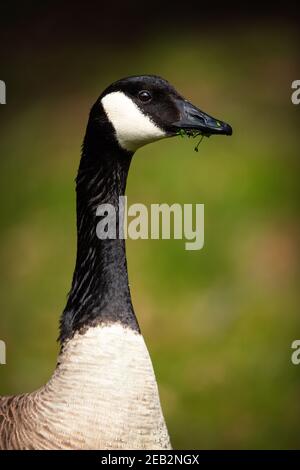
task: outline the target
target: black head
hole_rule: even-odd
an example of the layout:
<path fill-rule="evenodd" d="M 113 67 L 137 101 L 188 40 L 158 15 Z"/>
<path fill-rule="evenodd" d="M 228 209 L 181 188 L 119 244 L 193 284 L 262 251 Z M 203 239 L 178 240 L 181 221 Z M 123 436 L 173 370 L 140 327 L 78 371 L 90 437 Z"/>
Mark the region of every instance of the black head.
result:
<path fill-rule="evenodd" d="M 151 75 L 129 77 L 116 81 L 104 91 L 97 102 L 102 106 L 108 119 L 113 126 L 119 144 L 126 150 L 134 151 L 141 146 L 159 139 L 176 135 L 183 129 L 188 133 L 196 131 L 206 135 L 217 134 L 232 135 L 232 128 L 227 124 L 208 115 L 190 103 L 179 94 L 172 85 L 160 77 Z M 97 104 L 93 112 L 97 112 Z"/>

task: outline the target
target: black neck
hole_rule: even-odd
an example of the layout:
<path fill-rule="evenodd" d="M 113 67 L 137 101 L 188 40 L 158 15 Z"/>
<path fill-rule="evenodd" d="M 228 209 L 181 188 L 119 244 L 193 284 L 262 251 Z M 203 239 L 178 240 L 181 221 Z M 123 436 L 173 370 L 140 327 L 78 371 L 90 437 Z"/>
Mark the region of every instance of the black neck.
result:
<path fill-rule="evenodd" d="M 133 310 L 128 282 L 128 277 L 125 246 L 125 240 L 118 238 L 119 228 L 118 224 L 119 216 L 119 197 L 125 194 L 126 182 L 132 155 L 122 150 L 112 137 L 113 133 L 108 124 L 103 125 L 99 136 L 99 123 L 95 123 L 90 119 L 83 145 L 82 156 L 76 181 L 77 203 L 77 257 L 73 280 L 66 307 L 61 318 L 61 325 L 60 338 L 62 342 L 71 337 L 77 331 L 85 327 L 92 326 L 102 323 L 109 323 L 118 322 L 139 331 L 138 324 Z M 115 206 L 117 225 L 117 238 L 102 240 L 97 237 L 96 228 L 100 220 L 96 213 L 98 206 L 107 203 Z"/>

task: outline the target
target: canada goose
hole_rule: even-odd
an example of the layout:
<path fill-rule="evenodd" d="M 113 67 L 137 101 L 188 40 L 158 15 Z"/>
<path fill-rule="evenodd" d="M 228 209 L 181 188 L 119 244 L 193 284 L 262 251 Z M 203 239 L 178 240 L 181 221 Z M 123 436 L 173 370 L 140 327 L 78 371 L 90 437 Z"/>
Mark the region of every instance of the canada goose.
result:
<path fill-rule="evenodd" d="M 158 76 L 135 76 L 122 79 L 109 86 L 97 100 L 91 110 L 82 149 L 82 154 L 76 183 L 77 201 L 77 256 L 71 289 L 60 323 L 61 349 L 55 371 L 47 384 L 34 393 L 0 398 L 0 449 L 171 449 L 171 444 L 161 408 L 157 385 L 148 351 L 141 334 L 133 308 L 129 289 L 124 239 L 119 238 L 102 240 L 96 237 L 96 211 L 99 204 L 108 203 L 113 204 L 118 212 L 118 197 L 124 195 L 127 176 L 133 154 L 139 147 L 159 139 L 174 136 L 182 129 L 188 132 L 198 131 L 207 135 L 214 134 L 231 135 L 232 131 L 230 126 L 207 115 L 180 96 L 168 82 Z"/>

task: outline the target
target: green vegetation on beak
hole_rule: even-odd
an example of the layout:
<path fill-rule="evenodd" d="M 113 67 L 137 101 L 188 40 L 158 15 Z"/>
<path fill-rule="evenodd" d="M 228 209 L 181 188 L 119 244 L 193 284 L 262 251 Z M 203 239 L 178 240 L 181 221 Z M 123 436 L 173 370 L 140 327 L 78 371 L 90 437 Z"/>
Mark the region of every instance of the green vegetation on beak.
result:
<path fill-rule="evenodd" d="M 183 138 L 185 137 L 192 138 L 190 137 L 195 138 L 199 136 L 200 136 L 200 138 L 198 142 L 194 148 L 195 151 L 198 152 L 198 148 L 204 137 L 209 137 L 210 135 L 211 134 L 207 133 L 197 130 L 192 130 L 180 129 L 177 133 L 177 135 L 181 136 Z M 219 126 L 221 125 L 217 120 L 217 125 Z"/>

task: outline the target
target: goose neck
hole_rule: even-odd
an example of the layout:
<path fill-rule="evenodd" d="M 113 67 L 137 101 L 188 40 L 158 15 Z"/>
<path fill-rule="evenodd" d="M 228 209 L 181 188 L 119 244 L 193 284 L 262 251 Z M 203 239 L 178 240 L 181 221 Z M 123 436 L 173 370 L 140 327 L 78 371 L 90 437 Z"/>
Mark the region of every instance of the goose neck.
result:
<path fill-rule="evenodd" d="M 116 144 L 109 145 L 104 138 L 101 145 L 91 137 L 87 135 L 84 142 L 82 156 L 76 181 L 77 209 L 77 254 L 76 263 L 71 290 L 68 299 L 61 321 L 61 341 L 68 339 L 76 332 L 83 328 L 100 324 L 120 323 L 139 332 L 138 324 L 133 309 L 129 287 L 126 255 L 125 242 L 119 235 L 119 198 L 125 194 L 126 183 L 132 155 L 120 149 Z M 116 237 L 112 239 L 100 239 L 97 235 L 96 229 L 99 222 L 98 209 L 101 204 L 109 204 L 114 207 L 116 216 Z"/>

